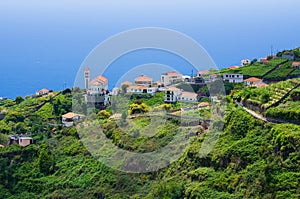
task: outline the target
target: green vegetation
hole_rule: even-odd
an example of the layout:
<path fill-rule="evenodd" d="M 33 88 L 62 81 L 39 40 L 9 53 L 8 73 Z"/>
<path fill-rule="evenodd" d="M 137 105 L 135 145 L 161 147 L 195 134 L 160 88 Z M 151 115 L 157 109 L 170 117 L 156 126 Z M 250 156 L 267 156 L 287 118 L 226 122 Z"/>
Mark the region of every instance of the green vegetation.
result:
<path fill-rule="evenodd" d="M 245 111 L 235 106 L 235 101 L 246 102 L 265 109 L 265 116 L 290 122 L 300 122 L 300 88 L 295 88 L 299 82 L 299 78 L 277 83 L 261 88 L 245 87 L 241 84 L 224 84 L 229 103 L 223 120 L 217 119 L 211 108 L 196 109 L 196 104 L 181 103 L 171 104 L 164 104 L 164 93 L 133 95 L 124 94 L 119 97 L 112 97 L 113 105 L 103 110 L 94 109 L 85 105 L 82 91 L 78 88 L 71 94 L 69 89 L 33 98 L 29 97 L 12 100 L 4 100 L 0 102 L 0 111 L 5 112 L 5 117 L 0 122 L 0 144 L 5 145 L 10 134 L 28 134 L 34 138 L 34 144 L 24 147 L 14 144 L 0 149 L 0 198 L 129 198 L 133 199 L 144 198 L 263 198 L 300 198 L 300 126 L 295 124 L 276 124 L 256 119 Z M 118 171 L 97 160 L 82 143 L 87 142 L 94 143 L 100 146 L 97 153 L 110 155 L 110 151 L 105 151 L 99 141 L 102 135 L 96 133 L 87 138 L 86 134 L 100 127 L 103 131 L 103 135 L 112 144 L 124 150 L 137 153 L 148 153 L 156 151 L 166 146 L 181 132 L 191 143 L 187 146 L 177 145 L 185 151 L 180 158 L 166 167 L 157 171 L 135 174 Z M 261 77 L 285 60 L 279 59 L 271 59 L 269 64 L 254 63 L 236 70 L 246 75 Z M 76 127 L 68 128 L 61 126 L 61 116 L 71 110 L 83 114 L 89 115 L 88 119 L 79 124 L 83 129 L 79 136 Z M 206 118 L 215 120 L 210 129 L 200 125 L 198 120 L 194 126 L 185 126 L 181 119 L 166 116 L 164 110 L 173 110 L 175 115 Z M 267 75 L 268 78 L 283 78 L 289 72 L 290 61 Z M 207 92 L 207 88 L 194 87 L 191 91 Z M 215 139 L 218 139 L 206 156 L 204 151 L 211 146 Z M 203 102 L 212 102 L 207 98 L 201 98 Z M 221 112 L 218 104 L 215 111 Z M 178 111 L 184 107 L 186 111 Z M 125 158 L 120 157 L 120 163 Z"/>
<path fill-rule="evenodd" d="M 274 198 L 299 198 L 299 191 L 300 127 L 296 125 L 269 125 L 255 119 L 241 109 L 229 111 L 225 119 L 225 126 L 213 150 L 206 156 L 201 156 L 201 147 L 205 147 L 204 139 L 212 139 L 210 132 L 202 136 L 192 138 L 192 142 L 185 151 L 184 155 L 177 161 L 160 171 L 143 174 L 133 174 L 125 173 L 111 169 L 95 159 L 82 144 L 78 137 L 75 128 L 58 128 L 54 137 L 45 134 L 45 129 L 39 133 L 44 137 L 36 140 L 36 144 L 25 147 L 15 145 L 0 149 L 0 166 L 1 170 L 0 179 L 0 188 L 1 196 L 5 198 L 121 198 L 259 198 L 263 197 Z M 117 121 L 106 119 L 99 120 L 106 136 L 116 145 L 126 150 L 138 152 L 147 152 L 156 150 L 168 144 L 178 129 L 177 121 L 167 120 L 163 122 L 158 117 L 156 121 L 146 116 L 139 116 L 132 119 L 126 119 L 123 127 L 128 133 L 119 130 Z M 154 132 L 158 132 L 151 136 L 142 137 Z M 28 129 L 27 123 L 23 126 Z M 3 120 L 7 123 L 7 117 Z"/>

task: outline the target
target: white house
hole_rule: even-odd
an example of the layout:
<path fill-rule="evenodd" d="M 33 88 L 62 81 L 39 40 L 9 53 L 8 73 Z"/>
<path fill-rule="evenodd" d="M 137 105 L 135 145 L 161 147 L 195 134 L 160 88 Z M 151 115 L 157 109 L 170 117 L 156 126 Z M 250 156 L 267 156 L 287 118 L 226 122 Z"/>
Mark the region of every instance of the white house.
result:
<path fill-rule="evenodd" d="M 117 96 L 120 92 L 120 88 L 115 87 L 114 89 L 113 87 L 111 94 L 115 96 Z"/>
<path fill-rule="evenodd" d="M 21 137 L 23 136 L 19 137 L 19 138 L 18 142 L 20 146 L 24 146 L 24 147 L 29 145 L 32 144 L 33 144 L 33 138 L 29 137 Z"/>
<path fill-rule="evenodd" d="M 8 144 L 9 145 L 15 144 L 16 143 L 20 145 L 20 146 L 24 146 L 24 147 L 29 145 L 32 144 L 33 144 L 33 138 L 24 136 L 21 136 L 9 135 Z"/>
<path fill-rule="evenodd" d="M 138 77 L 135 79 L 135 85 L 144 86 L 148 86 L 146 87 L 152 86 L 153 82 L 153 79 L 152 78 L 145 75 L 142 75 Z"/>
<path fill-rule="evenodd" d="M 49 93 L 50 91 L 48 89 L 44 88 L 36 92 L 36 95 L 44 95 Z"/>
<path fill-rule="evenodd" d="M 226 81 L 230 82 L 231 83 L 242 83 L 243 81 L 243 74 L 224 74 L 223 76 L 223 80 Z"/>
<path fill-rule="evenodd" d="M 191 80 L 191 76 L 185 75 L 182 76 L 182 81 L 186 82 L 190 82 Z"/>
<path fill-rule="evenodd" d="M 262 84 L 263 83 L 262 79 L 256 78 L 257 77 L 252 77 L 244 80 L 244 84 L 247 86 L 253 85 L 253 86 Z"/>
<path fill-rule="evenodd" d="M 173 71 L 174 72 L 168 72 L 161 75 L 161 82 L 163 86 L 167 86 L 181 82 L 182 82 L 182 74 L 181 74 L 177 72 Z"/>
<path fill-rule="evenodd" d="M 165 94 L 164 102 L 167 103 L 173 103 L 177 102 L 179 97 L 180 97 L 182 93 L 181 89 L 174 87 L 170 87 L 166 89 Z"/>
<path fill-rule="evenodd" d="M 189 92 L 182 92 L 178 99 L 178 101 L 189 102 L 198 102 L 198 95 L 197 93 Z"/>
<path fill-rule="evenodd" d="M 159 87 L 149 87 L 141 85 L 134 85 L 127 87 L 126 91 L 127 93 L 140 94 L 144 94 L 142 93 L 154 95 L 157 92 L 158 88 Z"/>
<path fill-rule="evenodd" d="M 64 126 L 69 127 L 73 126 L 75 122 L 77 122 L 85 118 L 85 116 L 80 114 L 72 113 L 74 112 L 69 112 L 69 113 L 62 115 L 62 124 L 63 122 Z"/>
<path fill-rule="evenodd" d="M 243 59 L 245 60 L 241 60 L 241 65 L 243 66 L 248 65 L 252 62 L 248 59 Z"/>

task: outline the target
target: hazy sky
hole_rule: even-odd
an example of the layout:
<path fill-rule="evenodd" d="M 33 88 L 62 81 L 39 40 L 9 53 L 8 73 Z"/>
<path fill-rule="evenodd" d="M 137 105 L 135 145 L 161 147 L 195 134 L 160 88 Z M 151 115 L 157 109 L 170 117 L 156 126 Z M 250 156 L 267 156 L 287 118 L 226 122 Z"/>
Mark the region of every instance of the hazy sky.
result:
<path fill-rule="evenodd" d="M 0 67 L 4 77 L 0 82 L 0 86 L 5 80 L 6 86 L 0 88 L 0 95 L 13 95 L 11 90 L 23 89 L 21 86 L 17 87 L 15 83 L 8 84 L 7 79 L 16 82 L 20 85 L 27 83 L 29 88 L 28 92 L 37 89 L 37 85 L 54 86 L 53 78 L 60 86 L 65 82 L 70 86 L 74 80 L 75 75 L 83 60 L 94 47 L 104 40 L 113 35 L 128 29 L 153 26 L 173 29 L 188 35 L 201 44 L 208 52 L 220 68 L 238 64 L 243 57 L 251 59 L 261 57 L 270 53 L 271 44 L 274 48 L 274 51 L 293 48 L 300 46 L 300 27 L 298 22 L 300 18 L 300 1 L 294 0 L 281 1 L 277 0 L 239 0 L 213 0 L 207 1 L 159 0 L 85 0 L 53 0 L 49 1 L 33 0 L 0 0 Z M 36 70 L 48 76 L 42 77 L 27 72 Z M 30 78 L 29 82 L 25 77 Z"/>

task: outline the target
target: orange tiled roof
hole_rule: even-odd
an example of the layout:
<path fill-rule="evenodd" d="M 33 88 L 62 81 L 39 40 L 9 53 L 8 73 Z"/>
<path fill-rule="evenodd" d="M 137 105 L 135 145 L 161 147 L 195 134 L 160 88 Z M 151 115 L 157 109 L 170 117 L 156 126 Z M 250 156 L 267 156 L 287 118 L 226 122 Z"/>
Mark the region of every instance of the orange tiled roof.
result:
<path fill-rule="evenodd" d="M 102 85 L 105 83 L 108 83 L 108 79 L 103 76 L 98 76 L 96 77 L 90 81 L 90 84 L 95 86 Z"/>
<path fill-rule="evenodd" d="M 209 74 L 209 71 L 207 70 L 202 71 L 198 72 L 198 74 L 202 75 L 207 74 Z"/>
<path fill-rule="evenodd" d="M 246 82 L 257 82 L 263 80 L 255 77 L 250 77 L 252 78 L 249 78 L 243 81 Z"/>
<path fill-rule="evenodd" d="M 181 75 L 179 73 L 175 71 L 170 71 L 172 72 L 168 72 L 163 75 Z"/>
<path fill-rule="evenodd" d="M 149 88 L 145 86 L 133 85 L 128 87 L 130 89 L 145 89 Z"/>
<path fill-rule="evenodd" d="M 122 85 L 132 85 L 132 82 L 126 81 L 121 84 Z"/>
<path fill-rule="evenodd" d="M 39 91 L 37 92 L 42 93 L 48 93 L 50 91 L 48 89 L 44 88 Z"/>
<path fill-rule="evenodd" d="M 136 78 L 135 81 L 153 81 L 153 79 L 152 78 L 145 75 L 141 75 L 141 76 Z"/>
<path fill-rule="evenodd" d="M 68 113 L 61 116 L 64 118 L 71 119 L 76 116 L 82 116 L 82 115 L 71 112 Z"/>
<path fill-rule="evenodd" d="M 187 92 L 182 92 L 181 96 L 186 97 L 193 97 L 194 98 L 198 96 L 198 94 L 197 93 Z"/>
<path fill-rule="evenodd" d="M 169 91 L 179 91 L 180 89 L 176 87 L 170 87 L 166 89 Z"/>
<path fill-rule="evenodd" d="M 292 65 L 293 67 L 297 67 L 300 66 L 300 62 L 293 62 Z"/>
<path fill-rule="evenodd" d="M 203 107 L 210 106 L 210 103 L 208 102 L 200 102 L 198 105 L 198 106 Z"/>
<path fill-rule="evenodd" d="M 99 80 L 106 83 L 108 82 L 108 79 L 106 77 L 99 75 L 101 76 L 97 76 L 95 79 Z"/>

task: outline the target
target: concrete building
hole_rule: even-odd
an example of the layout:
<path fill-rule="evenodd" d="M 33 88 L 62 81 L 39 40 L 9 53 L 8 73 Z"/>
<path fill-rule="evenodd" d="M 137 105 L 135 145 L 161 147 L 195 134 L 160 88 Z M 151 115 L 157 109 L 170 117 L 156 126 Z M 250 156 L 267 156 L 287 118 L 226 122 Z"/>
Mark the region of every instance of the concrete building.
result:
<path fill-rule="evenodd" d="M 48 89 L 44 88 L 36 92 L 36 95 L 45 95 L 49 93 L 50 91 Z"/>
<path fill-rule="evenodd" d="M 181 89 L 174 87 L 169 87 L 171 88 L 167 88 L 165 92 L 164 102 L 167 103 L 175 103 L 177 102 L 179 97 L 180 97 L 182 93 Z"/>
<path fill-rule="evenodd" d="M 244 80 L 244 84 L 247 86 L 249 86 L 253 85 L 253 86 L 262 84 L 263 83 L 262 79 L 256 78 L 257 77 L 252 77 Z"/>
<path fill-rule="evenodd" d="M 153 95 L 158 91 L 158 87 L 149 87 L 142 85 L 133 85 L 128 87 L 127 87 L 126 91 L 127 93 L 138 94 L 149 94 Z"/>
<path fill-rule="evenodd" d="M 167 86 L 174 84 L 176 84 L 182 82 L 182 74 L 181 74 L 177 72 L 173 71 L 174 72 L 168 72 L 161 75 L 161 81 L 162 85 L 166 87 Z"/>
<path fill-rule="evenodd" d="M 231 83 L 242 83 L 243 81 L 243 74 L 223 74 L 223 80 L 226 81 L 227 81 Z"/>
<path fill-rule="evenodd" d="M 33 138 L 25 136 L 10 135 L 8 140 L 8 144 L 6 145 L 11 145 L 17 143 L 15 144 L 19 144 L 19 145 L 24 147 L 29 145 L 32 144 L 33 144 Z"/>
<path fill-rule="evenodd" d="M 63 122 L 64 126 L 69 127 L 73 126 L 75 124 L 81 120 L 82 120 L 86 117 L 84 115 L 78 114 L 71 112 L 68 113 L 63 115 L 62 116 L 62 124 Z"/>
<path fill-rule="evenodd" d="M 178 101 L 187 102 L 198 102 L 199 98 L 198 99 L 198 95 L 197 93 L 189 92 L 182 92 L 179 98 L 178 97 Z"/>
<path fill-rule="evenodd" d="M 152 78 L 145 75 L 142 75 L 138 77 L 135 79 L 135 85 L 144 86 L 148 87 L 152 86 L 153 83 L 153 79 Z"/>

